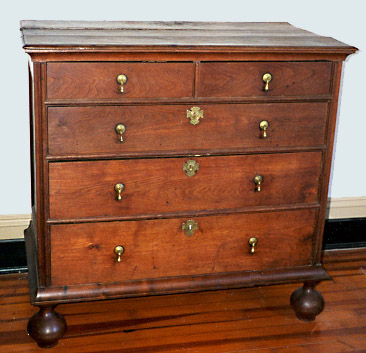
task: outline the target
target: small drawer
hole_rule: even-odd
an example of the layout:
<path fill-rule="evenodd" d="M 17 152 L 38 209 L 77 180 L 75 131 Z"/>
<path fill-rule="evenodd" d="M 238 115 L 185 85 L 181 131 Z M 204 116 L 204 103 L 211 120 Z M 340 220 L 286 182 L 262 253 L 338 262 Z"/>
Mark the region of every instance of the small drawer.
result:
<path fill-rule="evenodd" d="M 116 62 L 112 63 L 47 63 L 47 99 L 119 99 L 122 101 L 127 98 L 192 97 L 194 81 L 194 65 L 191 63 L 136 63 Z M 120 84 L 117 79 L 119 75 L 124 75 L 126 79 L 126 83 Z"/>
<path fill-rule="evenodd" d="M 198 113 L 202 116 L 197 122 L 191 114 L 193 105 L 118 106 L 72 107 L 49 107 L 48 112 L 48 153 L 55 156 L 112 154 L 125 155 L 158 155 L 166 152 L 183 153 L 190 151 L 201 153 L 223 150 L 233 152 L 251 148 L 268 149 L 291 147 L 320 146 L 324 144 L 328 107 L 326 102 L 320 103 L 277 103 L 255 104 L 222 104 L 212 105 L 198 104 Z"/>
<path fill-rule="evenodd" d="M 207 62 L 201 64 L 198 94 L 201 97 L 246 97 L 289 96 L 305 96 L 326 95 L 330 95 L 332 63 L 328 62 L 232 62 L 228 63 L 214 62 L 209 63 Z M 270 76 L 263 76 L 270 73 Z M 267 86 L 267 80 L 270 79 Z"/>
<path fill-rule="evenodd" d="M 58 286 L 65 285 L 126 281 L 186 275 L 184 276 L 240 271 L 250 271 L 310 265 L 315 215 L 315 210 L 294 211 L 244 214 L 158 220 L 90 223 L 51 226 L 51 271 L 52 285 Z M 194 224 L 192 232 L 183 229 L 187 223 Z M 248 243 L 253 238 L 251 244 L 256 243 L 254 248 Z M 119 262 L 115 251 L 120 253 Z"/>
<path fill-rule="evenodd" d="M 204 210 L 237 209 L 247 207 L 266 206 L 314 202 L 318 202 L 318 186 L 321 162 L 321 152 L 268 154 L 233 156 L 142 159 L 64 162 L 54 162 L 49 164 L 49 198 L 51 219 L 68 219 L 98 217 L 122 217 L 131 218 L 141 215 L 149 215 L 153 216 L 178 212 L 190 212 Z"/>

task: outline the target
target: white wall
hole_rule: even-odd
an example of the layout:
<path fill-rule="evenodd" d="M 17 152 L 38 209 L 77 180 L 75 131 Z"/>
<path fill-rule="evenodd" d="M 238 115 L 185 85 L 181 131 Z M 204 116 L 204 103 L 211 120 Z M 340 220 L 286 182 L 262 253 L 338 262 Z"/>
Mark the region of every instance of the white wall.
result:
<path fill-rule="evenodd" d="M 46 20 L 121 20 L 208 21 L 286 21 L 321 35 L 330 36 L 359 48 L 361 52 L 349 58 L 345 66 L 338 127 L 336 138 L 336 150 L 331 182 L 330 197 L 347 197 L 366 196 L 366 173 L 364 152 L 366 151 L 366 115 L 363 103 L 366 91 L 365 54 L 362 50 L 366 47 L 364 12 L 366 8 L 362 1 L 313 0 L 299 1 L 287 0 L 267 1 L 200 0 L 168 1 L 157 0 L 145 1 L 134 0 L 124 1 L 100 0 L 95 2 L 70 0 L 56 1 L 26 0 L 8 2 L 2 6 L 0 17 L 1 50 L 0 63 L 0 162 L 0 214 L 15 214 L 30 213 L 30 184 L 28 107 L 27 57 L 22 49 L 18 22 L 23 19 Z"/>

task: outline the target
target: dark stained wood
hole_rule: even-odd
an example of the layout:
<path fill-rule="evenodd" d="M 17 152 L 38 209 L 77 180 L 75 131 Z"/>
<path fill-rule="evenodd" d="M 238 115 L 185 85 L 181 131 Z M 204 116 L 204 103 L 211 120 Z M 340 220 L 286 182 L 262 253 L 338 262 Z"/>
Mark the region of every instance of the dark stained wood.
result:
<path fill-rule="evenodd" d="M 356 252 L 334 251 L 325 253 L 326 268 L 333 279 L 319 284 L 318 289 L 323 293 L 326 303 L 323 313 L 313 322 L 304 322 L 298 321 L 289 305 L 289 294 L 299 286 L 294 284 L 219 291 L 106 301 L 98 303 L 84 303 L 60 305 L 57 309 L 68 321 L 68 330 L 65 336 L 51 352 L 79 353 L 88 352 L 98 353 L 169 352 L 194 351 L 198 353 L 232 353 L 236 352 L 281 353 L 285 352 L 324 353 L 364 352 L 366 348 L 366 322 L 364 318 L 366 311 L 366 278 L 364 270 L 366 266 L 366 251 L 357 250 Z M 30 305 L 26 274 L 0 276 L 0 352 L 25 353 L 40 352 L 39 347 L 26 333 L 27 319 L 38 310 Z"/>
<path fill-rule="evenodd" d="M 343 49 L 350 51 L 355 48 L 328 37 L 324 37 L 295 27 L 285 22 L 270 23 L 256 22 L 243 23 L 233 22 L 135 22 L 129 22 L 53 21 L 21 21 L 24 48 L 36 46 L 122 46 L 126 45 L 131 46 L 137 45 L 160 46 L 166 45 L 183 46 L 225 46 L 258 47 L 299 47 Z"/>
<path fill-rule="evenodd" d="M 315 262 L 320 262 L 322 244 L 325 221 L 326 215 L 329 183 L 329 181 L 331 170 L 333 151 L 333 147 L 335 135 L 336 122 L 337 116 L 338 100 L 340 88 L 342 71 L 342 62 L 338 63 L 333 63 L 333 72 L 332 89 L 333 99 L 330 104 L 329 108 L 328 125 L 326 134 L 327 144 L 328 148 L 324 151 L 322 167 L 322 172 L 320 180 L 320 201 L 322 205 L 317 217 L 316 224 L 317 234 L 314 246 L 313 258 Z"/>
<path fill-rule="evenodd" d="M 195 211 L 171 212 L 153 215 L 145 214 L 132 217 L 128 215 L 107 216 L 109 215 L 95 217 L 81 218 L 47 219 L 47 225 L 60 224 L 79 223 L 102 222 L 133 220 L 142 220 L 157 219 L 184 218 L 188 218 L 221 214 L 257 213 L 277 211 L 316 209 L 320 206 L 316 201 L 311 203 L 303 203 L 291 204 L 260 206 L 242 207 L 234 209 L 212 210 L 207 210 L 207 209 Z"/>
<path fill-rule="evenodd" d="M 317 315 L 318 315 L 323 311 L 324 307 L 324 301 L 323 297 L 315 288 L 315 282 L 305 282 L 303 287 L 299 288 L 291 294 L 290 303 L 299 319 L 306 322 L 309 321 L 314 321 Z"/>
<path fill-rule="evenodd" d="M 227 63 L 217 62 L 201 63 L 200 74 L 200 84 L 198 90 L 198 96 L 205 97 L 233 97 L 258 96 L 278 96 L 315 95 L 328 94 L 330 90 L 332 62 L 288 62 L 284 63 L 276 62 L 233 62 Z M 269 72 L 272 76 L 272 80 L 269 84 L 269 91 L 264 91 L 263 75 Z"/>
<path fill-rule="evenodd" d="M 45 84 L 47 76 L 47 64 L 41 63 L 40 69 L 41 71 L 39 75 L 37 75 L 37 81 L 41 81 L 40 90 L 41 88 L 41 96 L 37 98 L 36 103 L 40 108 L 40 112 L 41 116 L 38 117 L 41 128 L 41 135 L 38 137 L 42 146 L 42 152 L 37 154 L 37 163 L 42 164 L 42 176 L 40 180 L 40 197 L 42 197 L 42 208 L 39 210 L 35 207 L 34 214 L 41 214 L 42 218 L 34 227 L 37 240 L 38 240 L 38 250 L 42 255 L 37 257 L 40 265 L 39 272 L 39 286 L 49 285 L 50 281 L 50 264 L 49 251 L 50 247 L 49 228 L 46 224 L 49 214 L 49 183 L 44 181 L 49 180 L 49 174 L 48 163 L 45 157 L 47 154 L 48 129 L 47 128 L 47 109 L 46 105 L 38 103 L 46 101 L 46 84 Z M 39 225 L 42 229 L 38 229 Z"/>
<path fill-rule="evenodd" d="M 139 281 L 108 282 L 67 286 L 50 286 L 43 288 L 39 288 L 35 299 L 32 303 L 35 305 L 56 305 L 67 302 L 93 301 L 97 300 L 114 299 L 155 295 L 198 292 L 208 290 L 216 290 L 248 287 L 307 281 L 319 282 L 330 278 L 321 265 L 314 266 L 303 266 L 288 268 L 284 268 L 262 271 L 234 272 L 207 274 L 192 276 L 166 277 L 154 279 L 146 279 Z"/>
<path fill-rule="evenodd" d="M 186 236 L 181 226 L 188 219 L 179 219 L 97 223 L 62 225 L 51 226 L 51 268 L 52 284 L 57 286 L 101 282 L 105 282 L 107 278 L 111 282 L 140 279 L 190 275 L 226 272 L 271 269 L 285 267 L 310 265 L 309 261 L 314 230 L 312 224 L 315 214 L 314 209 L 304 211 L 278 212 L 243 215 L 243 214 L 223 216 L 199 217 L 194 218 L 200 228 L 191 236 Z M 119 263 L 115 261 L 114 249 L 119 244 L 125 248 Z M 254 236 L 259 240 L 255 248 L 255 253 L 251 254 L 248 240 Z M 286 244 L 286 247 L 278 247 L 280 243 Z M 258 223 L 262 224 L 258 230 Z M 68 246 L 72 243 L 72 249 Z"/>
<path fill-rule="evenodd" d="M 332 100 L 332 94 L 325 94 L 327 95 L 305 96 L 307 95 L 293 96 L 272 96 L 268 97 L 262 96 L 232 97 L 220 97 L 222 98 L 212 97 L 188 98 L 126 98 L 122 101 L 119 99 L 91 99 L 86 101 L 75 99 L 63 99 L 47 100 L 43 103 L 48 107 L 91 106 L 132 106 L 137 105 L 141 106 L 146 105 L 161 105 L 184 104 L 192 105 L 207 104 L 228 104 L 235 103 L 233 104 L 259 103 L 263 104 L 268 103 L 291 103 L 322 102 Z"/>
<path fill-rule="evenodd" d="M 38 261 L 37 256 L 37 242 L 35 228 L 34 230 L 35 225 L 34 221 L 31 221 L 29 227 L 24 231 L 24 235 L 26 248 L 27 266 L 28 270 L 29 290 L 30 297 L 32 302 L 34 301 L 37 295 L 37 291 L 39 286 L 39 275 L 38 271 L 39 267 L 37 261 Z"/>
<path fill-rule="evenodd" d="M 58 313 L 54 311 L 54 307 L 41 306 L 40 311 L 34 314 L 30 319 L 27 326 L 27 330 L 29 334 L 37 343 L 41 348 L 50 348 L 54 347 L 63 336 L 65 334 L 67 325 L 65 319 Z"/>
<path fill-rule="evenodd" d="M 193 161 L 199 162 L 199 169 L 194 177 L 188 177 L 182 167 L 190 158 L 151 159 L 49 163 L 50 196 L 50 219 L 128 215 L 133 216 L 146 214 L 155 215 L 172 212 L 232 209 L 243 207 L 317 202 L 321 157 L 321 152 L 308 152 L 306 153 L 270 154 L 239 156 L 209 157 L 194 157 Z M 114 185 L 121 182 L 125 188 L 122 194 L 122 200 L 117 201 Z M 255 185 L 253 179 L 257 175 L 261 175 L 263 179 L 260 192 L 255 192 Z"/>
<path fill-rule="evenodd" d="M 149 62 L 155 62 L 158 54 L 160 61 L 168 62 L 197 61 L 222 61 L 226 62 L 237 61 L 302 61 L 344 61 L 350 53 L 357 51 L 355 47 L 352 51 L 346 49 L 320 48 L 315 51 L 308 48 L 287 48 L 273 47 L 263 48 L 237 47 L 176 47 L 172 53 L 172 46 L 162 47 L 134 47 L 124 46 L 122 47 L 94 47 L 80 51 L 74 47 L 48 47 L 44 48 L 40 51 L 38 47 L 25 48 L 26 52 L 31 55 L 33 62 L 93 62 L 97 61 L 110 62 L 124 62 L 128 61 Z"/>
<path fill-rule="evenodd" d="M 204 118 L 194 127 L 186 117 L 186 113 L 193 105 L 122 106 L 53 107 L 48 107 L 48 153 L 53 156 L 111 154 L 122 156 L 128 156 L 135 152 L 143 156 L 147 154 L 161 155 L 166 152 L 181 153 L 189 150 L 209 153 L 213 150 L 234 152 L 252 148 L 267 150 L 271 148 L 323 146 L 325 139 L 325 133 L 328 104 L 324 103 L 283 103 L 241 104 L 196 104 L 203 110 Z M 266 139 L 260 138 L 259 123 L 263 120 L 269 121 Z M 115 126 L 122 122 L 126 127 L 126 131 L 123 135 L 123 143 L 120 142 L 120 135 L 116 134 Z"/>
<path fill-rule="evenodd" d="M 32 215 L 34 235 L 37 245 L 34 247 L 38 249 L 36 256 L 37 262 L 35 269 L 38 273 L 33 275 L 37 278 L 38 285 L 45 285 L 47 275 L 47 235 L 46 237 L 47 228 L 44 221 L 47 216 L 47 195 L 45 191 L 47 188 L 47 184 L 45 185 L 44 180 L 47 180 L 47 165 L 44 156 L 46 155 L 47 147 L 45 135 L 47 129 L 44 106 L 38 102 L 45 101 L 45 88 L 42 84 L 45 77 L 45 68 L 44 64 L 37 63 L 33 63 L 31 72 L 33 84 L 33 108 L 30 112 L 30 119 L 33 125 L 33 158 L 32 160 L 34 173 L 33 180 L 32 189 L 35 196 L 34 203 L 32 210 Z"/>
<path fill-rule="evenodd" d="M 181 23 L 27 22 L 23 24 L 24 48 L 33 62 L 32 126 L 34 134 L 33 223 L 27 234 L 29 250 L 32 303 L 49 308 L 62 303 L 225 289 L 303 281 L 308 286 L 328 278 L 320 263 L 320 249 L 342 61 L 357 49 L 342 43 L 296 29 L 287 24 L 221 24 Z M 230 320 L 222 325 L 214 321 L 196 326 L 207 314 L 192 313 L 192 317 L 181 316 L 189 324 L 181 326 L 162 327 L 165 320 L 157 319 L 159 326 L 128 327 L 121 336 L 108 330 L 109 351 L 148 352 L 207 349 L 210 353 L 224 349 L 235 351 L 258 348 L 256 343 L 278 338 L 286 321 L 273 320 L 277 326 L 261 341 L 257 332 L 263 333 L 263 320 Z M 59 284 L 65 280 L 62 276 L 63 257 L 78 243 L 84 249 L 88 238 L 100 247 L 118 240 L 119 234 L 94 233 L 101 227 L 111 227 L 112 233 L 124 223 L 137 228 L 127 239 L 127 247 L 146 251 L 154 233 L 163 247 L 156 260 L 174 253 L 176 263 L 159 265 L 157 277 L 148 278 L 148 264 L 154 251 L 144 257 L 139 279 L 112 283 L 109 272 L 99 268 L 95 272 L 101 282 L 52 286 L 52 270 L 59 271 Z M 176 242 L 178 253 L 164 235 L 176 236 L 182 217 L 209 219 L 241 220 L 228 225 L 226 239 L 211 223 L 213 238 L 226 252 L 227 257 L 214 262 L 212 246 L 200 239 L 190 254 L 182 239 Z M 105 144 L 109 135 L 98 135 L 94 131 L 104 131 L 97 116 L 87 120 L 91 106 L 94 112 L 130 110 L 126 143 L 132 127 L 142 130 L 137 111 L 144 111 L 145 132 L 134 140 L 135 146 L 127 153 L 110 151 Z M 244 266 L 234 242 L 241 240 L 246 230 L 244 219 L 257 219 L 250 223 L 253 231 L 258 231 L 266 252 L 266 261 L 274 261 L 271 268 L 255 271 L 251 268 L 235 272 L 235 265 Z M 183 125 L 201 132 L 194 137 L 196 145 L 183 148 L 185 141 L 179 134 L 179 126 L 187 122 L 184 114 L 172 124 L 177 108 L 204 105 L 206 114 L 199 126 Z M 287 113 L 270 121 L 269 140 L 258 141 L 250 127 L 260 113 Z M 72 283 L 79 283 L 78 270 L 89 282 L 88 271 L 99 258 L 86 256 L 88 269 L 79 265 L 83 262 L 75 255 L 71 263 L 75 272 L 70 277 Z M 77 342 L 79 352 L 99 350 L 93 334 L 98 325 L 89 327 L 89 338 Z M 181 167 L 187 159 L 197 159 L 201 165 L 198 174 L 192 178 L 185 176 Z M 175 224 L 176 230 L 159 233 L 157 226 L 152 233 L 143 228 L 152 223 L 162 225 Z M 271 68 L 273 77 L 269 92 L 263 92 L 262 75 Z M 302 326 L 291 324 L 286 346 L 302 332 Z M 127 184 L 120 203 L 115 200 L 114 185 L 119 182 Z M 263 174 L 262 192 L 255 194 L 253 178 L 257 174 Z M 122 96 L 116 78 L 121 72 L 129 77 Z M 141 298 L 140 304 L 147 323 L 155 320 L 144 306 L 149 301 Z M 184 259 L 197 263 L 197 272 L 185 273 Z M 138 312 L 132 307 L 128 312 L 128 320 L 139 319 Z M 280 235 L 270 235 L 274 224 L 281 225 Z M 139 228 L 150 240 L 140 245 Z M 301 293 L 296 303 L 312 304 Z M 246 120 L 238 119 L 244 106 L 249 116 Z M 263 216 L 282 215 L 267 224 Z M 46 318 L 38 314 L 37 326 L 46 324 Z M 300 304 L 297 311 L 305 319 L 304 306 Z M 286 124 L 287 135 L 276 135 Z M 126 320 L 114 309 L 115 320 Z M 301 108 L 288 110 L 281 108 L 282 104 Z M 206 123 L 211 110 L 217 118 Z M 119 144 L 113 132 L 114 147 L 128 146 Z M 188 140 L 194 133 L 188 130 L 183 136 Z M 76 233 L 62 232 L 57 230 L 73 228 Z M 226 117 L 226 126 L 219 122 L 220 115 Z M 296 221 L 288 215 L 296 213 L 300 215 Z M 232 229 L 240 222 L 240 234 Z M 90 145 L 86 137 L 89 133 L 94 141 Z M 217 272 L 212 263 L 227 272 Z M 173 126 L 174 133 L 170 135 L 167 126 Z M 169 125 L 152 123 L 167 120 Z M 242 330 L 248 334 L 249 339 L 243 339 Z M 64 144 L 70 144 L 70 149 L 62 150 Z M 81 139 L 69 130 L 84 135 Z M 309 288 L 310 297 L 318 296 Z M 358 314 L 350 320 L 358 323 Z M 243 70 L 247 72 L 245 82 L 242 77 Z M 156 118 L 150 120 L 148 109 Z M 276 121 L 281 122 L 282 128 L 277 129 Z M 51 235 L 50 228 L 56 230 L 56 236 Z M 262 104 L 258 111 L 253 103 Z M 161 342 L 163 337 L 169 337 L 168 342 Z M 55 140 L 57 147 L 52 146 L 51 138 Z M 131 338 L 143 344 L 131 343 Z M 94 221 L 99 224 L 91 230 Z M 338 325 L 334 335 L 341 331 Z M 93 245 L 90 252 L 98 251 Z"/>
<path fill-rule="evenodd" d="M 148 98 L 155 97 L 192 97 L 193 93 L 194 79 L 194 72 L 195 68 L 193 63 L 127 63 L 121 62 L 119 63 L 51 63 L 47 64 L 47 99 L 89 99 L 98 98 L 102 99 L 115 98 L 119 98 L 122 102 L 124 98 L 141 97 Z M 127 81 L 124 85 L 124 92 L 121 94 L 121 86 L 117 81 L 117 76 L 121 74 L 127 75 Z"/>

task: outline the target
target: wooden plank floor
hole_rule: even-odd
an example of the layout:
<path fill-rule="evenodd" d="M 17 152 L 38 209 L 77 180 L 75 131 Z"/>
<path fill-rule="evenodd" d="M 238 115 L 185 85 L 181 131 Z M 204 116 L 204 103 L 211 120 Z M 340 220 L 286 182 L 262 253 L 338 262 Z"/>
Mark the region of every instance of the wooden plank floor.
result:
<path fill-rule="evenodd" d="M 62 305 L 57 308 L 64 316 L 68 323 L 68 332 L 55 348 L 47 350 L 51 352 L 76 353 L 92 352 L 117 353 L 158 353 L 189 352 L 208 353 L 251 352 L 255 353 L 352 352 L 366 352 L 366 250 L 355 251 L 328 252 L 324 258 L 328 272 L 332 277 L 331 281 L 322 282 L 318 287 L 325 299 L 326 305 L 323 313 L 313 322 L 306 323 L 298 321 L 289 305 L 289 297 L 298 285 L 285 285 L 177 295 L 130 299 L 101 302 Z M 0 353 L 17 352 L 22 353 L 48 351 L 39 348 L 26 333 L 27 320 L 36 310 L 29 303 L 26 275 L 4 275 L 0 277 Z"/>

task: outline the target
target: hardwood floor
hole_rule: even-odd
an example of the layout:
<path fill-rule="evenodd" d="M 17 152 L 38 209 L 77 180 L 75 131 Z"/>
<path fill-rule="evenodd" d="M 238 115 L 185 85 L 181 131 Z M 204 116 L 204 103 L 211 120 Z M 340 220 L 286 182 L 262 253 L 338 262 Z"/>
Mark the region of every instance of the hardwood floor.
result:
<path fill-rule="evenodd" d="M 326 304 L 324 311 L 315 321 L 306 323 L 298 321 L 289 305 L 289 297 L 298 284 L 240 289 L 223 291 L 119 300 L 114 301 L 60 305 L 56 310 L 64 315 L 68 323 L 68 330 L 64 338 L 48 352 L 87 353 L 158 353 L 187 352 L 208 353 L 251 352 L 255 353 L 352 352 L 366 352 L 366 250 L 345 251 L 327 252 L 323 258 L 332 280 L 323 282 L 317 287 L 324 297 Z M 40 349 L 26 333 L 27 320 L 37 310 L 30 305 L 26 275 L 4 275 L 0 277 L 0 353 L 17 352 L 22 353 L 48 351 Z"/>

